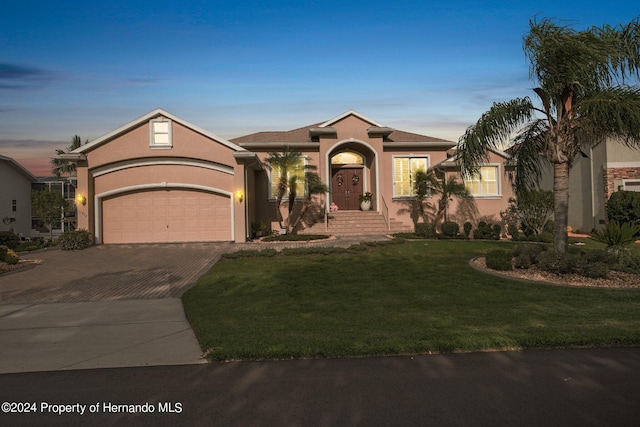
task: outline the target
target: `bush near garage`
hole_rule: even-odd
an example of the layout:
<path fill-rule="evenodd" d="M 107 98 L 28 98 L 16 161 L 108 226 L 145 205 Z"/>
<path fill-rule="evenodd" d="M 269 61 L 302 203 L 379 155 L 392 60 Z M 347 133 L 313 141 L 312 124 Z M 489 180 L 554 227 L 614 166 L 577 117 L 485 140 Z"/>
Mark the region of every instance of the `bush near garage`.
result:
<path fill-rule="evenodd" d="M 57 242 L 62 250 L 81 250 L 86 248 L 92 245 L 93 240 L 90 234 L 87 230 L 75 230 L 71 231 L 68 231 L 62 234 Z"/>

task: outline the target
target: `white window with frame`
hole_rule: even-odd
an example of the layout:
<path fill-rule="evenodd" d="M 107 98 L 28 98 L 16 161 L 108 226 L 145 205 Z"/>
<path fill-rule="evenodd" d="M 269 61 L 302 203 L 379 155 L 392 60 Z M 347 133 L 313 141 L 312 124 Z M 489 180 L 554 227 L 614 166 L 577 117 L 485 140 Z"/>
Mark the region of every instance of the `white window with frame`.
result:
<path fill-rule="evenodd" d="M 465 185 L 470 194 L 474 197 L 496 197 L 500 196 L 499 165 L 487 165 L 479 168 L 478 172 L 479 174 L 471 178 L 465 179 Z"/>
<path fill-rule="evenodd" d="M 626 191 L 631 191 L 640 192 L 640 179 L 626 179 L 624 180 L 623 181 L 623 190 Z"/>
<path fill-rule="evenodd" d="M 290 179 L 294 174 L 297 178 L 296 183 L 296 193 L 297 197 L 303 197 L 306 191 L 305 184 L 305 167 L 307 163 L 305 157 L 299 157 L 297 163 L 294 167 L 289 169 L 286 176 L 288 185 Z M 281 175 L 281 171 L 280 167 L 276 165 L 272 165 L 271 168 L 270 191 L 270 197 L 275 199 L 277 197 L 279 181 Z M 287 191 L 283 197 L 288 197 L 289 191 Z"/>
<path fill-rule="evenodd" d="M 429 157 L 408 156 L 404 157 L 400 156 L 395 156 L 393 159 L 393 198 L 408 197 L 414 197 L 414 175 L 417 170 L 421 170 L 426 171 L 429 166 Z"/>
<path fill-rule="evenodd" d="M 172 125 L 171 120 L 163 119 L 150 120 L 150 146 L 154 148 L 172 148 Z"/>

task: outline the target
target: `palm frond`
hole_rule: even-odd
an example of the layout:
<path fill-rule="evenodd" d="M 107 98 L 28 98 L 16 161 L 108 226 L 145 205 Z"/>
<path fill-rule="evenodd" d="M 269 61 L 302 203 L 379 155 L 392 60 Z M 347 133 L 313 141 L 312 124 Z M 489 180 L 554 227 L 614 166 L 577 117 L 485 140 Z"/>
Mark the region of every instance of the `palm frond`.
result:
<path fill-rule="evenodd" d="M 513 141 L 513 145 L 510 151 L 515 168 L 513 172 L 509 176 L 511 182 L 517 194 L 537 189 L 539 185 L 539 178 L 542 174 L 544 165 L 549 163 L 544 153 L 547 147 L 547 133 L 549 129 L 547 122 L 544 120 L 535 120 L 526 126 L 524 130 L 516 136 Z"/>
<path fill-rule="evenodd" d="M 577 107 L 578 114 L 583 126 L 593 134 L 603 137 L 609 136 L 618 138 L 626 144 L 630 146 L 640 147 L 640 88 L 636 87 L 619 86 L 600 91 L 589 97 L 582 100 Z"/>
<path fill-rule="evenodd" d="M 529 98 L 525 97 L 501 103 L 494 103 L 490 110 L 483 114 L 476 124 L 469 127 L 459 140 L 457 149 L 461 162 L 463 176 L 468 177 L 476 175 L 479 166 L 489 160 L 489 150 L 502 149 L 502 145 L 506 142 L 513 133 L 532 119 L 535 109 Z"/>

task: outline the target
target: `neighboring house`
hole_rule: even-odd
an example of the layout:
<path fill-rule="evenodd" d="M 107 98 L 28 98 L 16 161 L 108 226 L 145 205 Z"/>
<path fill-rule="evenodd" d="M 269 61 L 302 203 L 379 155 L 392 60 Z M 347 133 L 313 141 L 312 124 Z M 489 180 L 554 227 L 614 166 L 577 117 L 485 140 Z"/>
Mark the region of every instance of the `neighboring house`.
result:
<path fill-rule="evenodd" d="M 611 194 L 617 191 L 640 191 L 640 150 L 630 148 L 613 139 L 607 139 L 575 158 L 570 172 L 569 195 L 569 225 L 574 231 L 588 232 L 603 227 L 606 221 L 606 204 Z M 550 168 L 541 181 L 541 187 L 549 190 L 553 188 L 552 170 Z"/>
<path fill-rule="evenodd" d="M 275 202 L 277 172 L 263 165 L 269 153 L 289 146 L 301 152 L 300 162 L 316 166 L 316 171 L 329 187 L 328 195 L 318 198 L 318 207 L 303 223 L 304 228 L 325 233 L 330 203 L 338 204 L 340 212 L 359 210 L 358 196 L 365 192 L 373 193 L 372 212 L 392 230 L 412 228 L 417 219 L 414 211 L 413 175 L 418 168 L 425 169 L 446 162 L 454 142 L 389 128 L 354 111 L 348 111 L 330 120 L 288 131 L 260 132 L 227 141 L 159 108 L 102 137 L 59 157 L 77 161 L 78 227 L 93 232 L 97 243 L 175 242 L 194 241 L 246 241 L 251 231 L 251 223 L 259 221 L 277 228 Z M 478 210 L 468 220 L 478 215 L 498 215 L 506 206 L 510 191 L 504 183 L 504 157 L 497 156 L 488 167 L 481 180 L 468 183 L 477 193 Z M 455 173 L 455 165 L 445 165 L 445 170 Z M 304 194 L 302 182 L 298 194 Z"/>
<path fill-rule="evenodd" d="M 63 177 L 59 178 L 51 177 L 42 177 L 37 180 L 39 181 L 31 186 L 33 190 L 41 190 L 60 193 L 67 202 L 67 208 L 65 212 L 61 214 L 60 222 L 56 224 L 51 232 L 43 225 L 39 219 L 34 217 L 32 223 L 31 238 L 39 237 L 48 239 L 51 234 L 57 238 L 62 232 L 77 229 L 76 206 L 75 195 L 76 177 Z"/>
<path fill-rule="evenodd" d="M 37 182 L 37 178 L 18 163 L 11 158 L 0 155 L 0 231 L 12 231 L 18 234 L 22 237 L 29 237 L 31 230 L 31 188 L 33 183 Z"/>

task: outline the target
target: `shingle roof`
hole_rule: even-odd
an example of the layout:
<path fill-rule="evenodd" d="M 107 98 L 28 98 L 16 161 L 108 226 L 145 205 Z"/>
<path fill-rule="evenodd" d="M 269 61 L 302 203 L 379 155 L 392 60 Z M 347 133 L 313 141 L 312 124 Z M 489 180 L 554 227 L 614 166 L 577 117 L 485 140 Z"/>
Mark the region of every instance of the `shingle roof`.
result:
<path fill-rule="evenodd" d="M 318 127 L 327 122 L 322 122 L 287 131 L 269 131 L 259 132 L 235 138 L 230 140 L 233 144 L 252 143 L 283 143 L 306 142 L 312 142 L 310 134 L 310 130 Z M 447 140 L 394 129 L 385 139 L 386 142 L 451 142 L 452 146 L 456 143 Z"/>
<path fill-rule="evenodd" d="M 235 138 L 230 140 L 235 144 L 239 144 L 249 142 L 280 142 L 284 143 L 301 142 L 311 142 L 310 129 L 318 127 L 320 123 L 303 127 L 287 131 L 264 131 Z"/>

